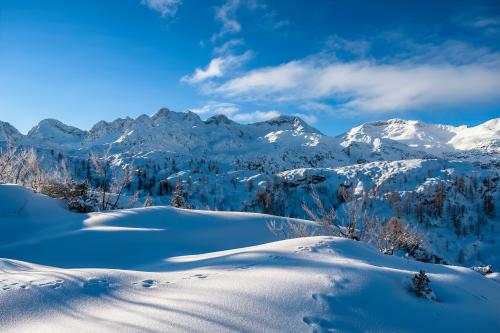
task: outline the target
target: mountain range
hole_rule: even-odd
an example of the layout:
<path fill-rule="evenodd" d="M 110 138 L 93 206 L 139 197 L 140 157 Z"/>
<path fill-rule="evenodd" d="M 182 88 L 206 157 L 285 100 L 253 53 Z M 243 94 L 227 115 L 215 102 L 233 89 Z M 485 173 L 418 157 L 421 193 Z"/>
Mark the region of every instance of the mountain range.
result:
<path fill-rule="evenodd" d="M 366 162 L 423 158 L 455 159 L 487 163 L 498 162 L 500 154 L 500 117 L 474 127 L 428 124 L 420 121 L 396 119 L 366 123 L 335 137 L 325 135 L 297 116 L 281 116 L 266 121 L 250 124 L 239 124 L 222 115 L 213 116 L 203 121 L 198 115 L 192 112 L 176 112 L 163 108 L 152 116 L 142 115 L 136 118 L 120 118 L 110 122 L 100 121 L 87 131 L 66 124 L 54 119 L 44 119 L 24 135 L 7 122 L 0 122 L 0 142 L 16 145 L 31 146 L 69 152 L 108 151 L 114 154 L 124 153 L 139 156 L 154 153 L 165 152 L 206 157 L 230 164 L 236 160 L 244 162 L 268 161 L 276 165 L 280 171 L 300 167 L 325 167 L 340 166 Z"/>

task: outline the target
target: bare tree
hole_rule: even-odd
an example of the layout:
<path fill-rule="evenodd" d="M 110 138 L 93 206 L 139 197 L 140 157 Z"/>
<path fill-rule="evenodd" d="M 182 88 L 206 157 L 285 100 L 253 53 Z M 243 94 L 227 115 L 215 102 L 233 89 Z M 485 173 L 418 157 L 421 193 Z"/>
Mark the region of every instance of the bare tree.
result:
<path fill-rule="evenodd" d="M 100 158 L 94 154 L 91 155 L 91 160 L 93 164 L 95 170 L 98 176 L 97 189 L 100 195 L 100 210 L 107 210 L 110 204 L 110 202 L 107 196 L 109 192 L 111 180 L 111 160 L 109 154 L 105 153 L 102 158 Z"/>
<path fill-rule="evenodd" d="M 322 234 L 337 236 L 350 239 L 359 240 L 359 236 L 357 234 L 357 226 L 360 216 L 359 208 L 354 205 L 348 205 L 348 210 L 346 213 L 346 218 L 340 219 L 334 207 L 325 207 L 319 195 L 315 189 L 311 188 L 310 194 L 315 207 L 313 208 L 309 207 L 305 201 L 302 204 L 302 208 L 309 218 L 320 225 L 323 230 Z"/>

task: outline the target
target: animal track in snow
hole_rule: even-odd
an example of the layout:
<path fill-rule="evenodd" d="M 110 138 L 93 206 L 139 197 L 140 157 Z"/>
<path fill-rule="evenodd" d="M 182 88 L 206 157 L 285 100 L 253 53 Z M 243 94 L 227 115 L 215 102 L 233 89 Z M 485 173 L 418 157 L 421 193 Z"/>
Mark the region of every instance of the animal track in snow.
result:
<path fill-rule="evenodd" d="M 56 289 L 60 288 L 62 286 L 64 282 L 64 280 L 60 279 L 56 280 L 55 280 L 38 283 L 33 283 L 38 286 L 47 288 Z"/>
<path fill-rule="evenodd" d="M 282 259 L 286 258 L 284 256 L 276 255 L 270 255 L 269 258 L 274 259 Z"/>
<path fill-rule="evenodd" d="M 194 274 L 196 275 L 192 275 L 191 278 L 204 279 L 208 277 L 208 275 L 204 274 Z"/>
<path fill-rule="evenodd" d="M 0 283 L 0 288 L 5 291 L 13 289 L 27 289 L 28 287 L 28 285 L 17 282 L 10 282 L 10 284 L 8 280 L 2 280 Z"/>
<path fill-rule="evenodd" d="M 88 280 L 83 283 L 83 288 L 88 289 L 92 289 L 96 290 L 109 288 L 110 284 L 109 280 L 102 278 L 98 278 L 94 277 L 87 279 Z"/>
<path fill-rule="evenodd" d="M 139 282 L 135 282 L 132 284 L 136 285 L 140 285 L 145 288 L 152 288 L 157 286 L 159 282 L 153 279 L 147 279 Z"/>
<path fill-rule="evenodd" d="M 307 316 L 303 317 L 303 322 L 312 327 L 313 331 L 314 332 L 330 332 L 334 330 L 334 328 L 333 324 L 329 321 L 318 317 L 312 316 Z"/>

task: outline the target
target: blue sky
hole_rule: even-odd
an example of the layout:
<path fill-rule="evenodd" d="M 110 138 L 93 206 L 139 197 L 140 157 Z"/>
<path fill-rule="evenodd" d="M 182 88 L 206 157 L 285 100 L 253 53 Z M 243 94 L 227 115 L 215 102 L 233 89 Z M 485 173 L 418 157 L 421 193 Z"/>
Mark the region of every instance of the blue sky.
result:
<path fill-rule="evenodd" d="M 0 120 L 7 121 L 25 133 L 42 118 L 54 118 L 86 130 L 99 120 L 112 120 L 118 117 L 152 114 L 162 106 L 178 111 L 191 109 L 203 118 L 222 112 L 236 121 L 249 122 L 264 120 L 279 114 L 298 114 L 326 134 L 338 134 L 365 121 L 398 117 L 443 123 L 475 125 L 500 115 L 500 6 L 497 1 L 364 1 L 352 0 L 320 1 L 221 0 L 217 1 L 173 0 L 58 1 L 0 0 Z"/>

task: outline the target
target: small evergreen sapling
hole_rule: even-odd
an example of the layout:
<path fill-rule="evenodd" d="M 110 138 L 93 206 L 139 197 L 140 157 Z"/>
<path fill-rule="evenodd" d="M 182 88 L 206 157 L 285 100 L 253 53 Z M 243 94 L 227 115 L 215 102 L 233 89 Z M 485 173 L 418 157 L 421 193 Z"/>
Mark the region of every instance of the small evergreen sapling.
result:
<path fill-rule="evenodd" d="M 431 300 L 436 300 L 436 297 L 429 285 L 430 280 L 425 271 L 421 270 L 420 269 L 419 273 L 414 274 L 412 281 L 412 285 L 410 288 L 410 292 L 414 293 L 418 297 L 425 298 Z"/>
<path fill-rule="evenodd" d="M 189 208 L 189 207 L 186 202 L 185 199 L 186 194 L 185 194 L 183 186 L 182 181 L 177 181 L 176 183 L 174 193 L 173 191 L 171 202 L 173 207 L 180 208 Z"/>

